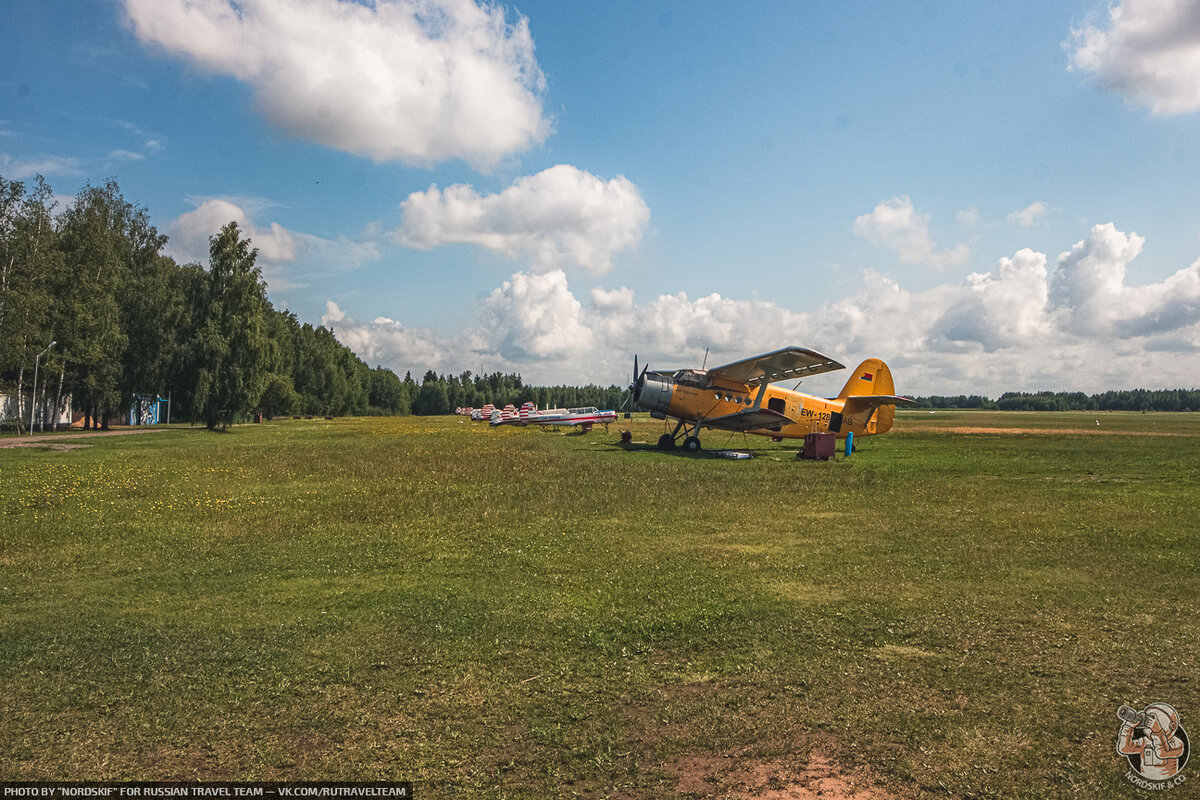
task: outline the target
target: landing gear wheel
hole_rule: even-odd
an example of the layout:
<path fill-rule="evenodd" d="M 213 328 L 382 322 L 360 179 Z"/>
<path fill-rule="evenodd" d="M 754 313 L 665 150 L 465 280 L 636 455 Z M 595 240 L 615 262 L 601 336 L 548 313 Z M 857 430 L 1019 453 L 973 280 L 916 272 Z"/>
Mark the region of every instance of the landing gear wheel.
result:
<path fill-rule="evenodd" d="M 665 433 L 658 439 L 658 448 L 662 450 L 671 450 L 675 449 L 675 441 L 673 436 L 669 433 Z"/>
<path fill-rule="evenodd" d="M 691 453 L 695 453 L 701 451 L 701 443 L 698 437 L 694 436 L 689 436 L 684 439 L 683 446 L 683 451 Z"/>

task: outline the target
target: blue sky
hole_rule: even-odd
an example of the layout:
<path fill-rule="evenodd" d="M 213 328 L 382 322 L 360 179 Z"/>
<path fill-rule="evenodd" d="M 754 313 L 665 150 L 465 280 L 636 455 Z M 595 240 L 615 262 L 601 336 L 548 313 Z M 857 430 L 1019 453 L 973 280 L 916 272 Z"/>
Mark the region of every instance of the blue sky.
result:
<path fill-rule="evenodd" d="M 117 178 L 127 198 L 147 208 L 176 259 L 205 261 L 207 237 L 232 218 L 255 240 L 272 301 L 307 322 L 327 324 L 368 362 L 403 371 L 515 370 L 537 383 L 625 382 L 634 351 L 657 368 L 720 362 L 789 344 L 807 345 L 848 363 L 876 355 L 891 363 L 902 393 L 997 393 L 1008 390 L 1195 386 L 1200 348 L 1200 2 L 926 3 L 477 3 L 461 0 L 357 4 L 335 0 L 48 0 L 0 6 L 7 46 L 0 58 L 0 175 L 21 180 L 42 172 L 66 204 L 85 182 Z"/>

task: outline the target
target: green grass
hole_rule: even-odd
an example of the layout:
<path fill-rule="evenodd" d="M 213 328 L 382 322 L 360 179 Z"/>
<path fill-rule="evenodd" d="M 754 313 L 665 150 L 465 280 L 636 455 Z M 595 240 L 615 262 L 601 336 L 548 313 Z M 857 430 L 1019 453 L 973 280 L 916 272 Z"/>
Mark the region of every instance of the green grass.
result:
<path fill-rule="evenodd" d="M 1200 414 L 1038 414 L 901 412 L 894 433 L 863 442 L 854 457 L 822 463 L 794 461 L 796 444 L 708 432 L 705 446 L 751 448 L 757 458 L 742 462 L 616 446 L 617 430 L 585 436 L 482 426 L 456 418 L 314 421 L 83 440 L 84 449 L 0 449 L 0 779 L 409 778 L 424 797 L 673 796 L 678 759 L 699 754 L 771 762 L 823 749 L 850 773 L 864 771 L 901 796 L 1027 798 L 1129 794 L 1115 749 L 1118 705 L 1171 702 L 1189 731 L 1200 730 L 1200 520 Z M 634 438 L 654 442 L 661 425 L 639 419 Z M 964 428 L 1004 428 L 1044 433 L 955 433 Z"/>

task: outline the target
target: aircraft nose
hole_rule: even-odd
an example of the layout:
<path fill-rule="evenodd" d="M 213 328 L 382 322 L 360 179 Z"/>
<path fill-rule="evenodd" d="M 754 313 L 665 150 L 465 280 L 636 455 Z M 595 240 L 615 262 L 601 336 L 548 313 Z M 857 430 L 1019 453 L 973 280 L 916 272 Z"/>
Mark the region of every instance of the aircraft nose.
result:
<path fill-rule="evenodd" d="M 650 374 L 646 374 L 639 380 L 640 389 L 636 395 L 638 406 L 648 410 L 666 411 L 669 406 L 674 384 L 674 380 L 670 377 Z"/>

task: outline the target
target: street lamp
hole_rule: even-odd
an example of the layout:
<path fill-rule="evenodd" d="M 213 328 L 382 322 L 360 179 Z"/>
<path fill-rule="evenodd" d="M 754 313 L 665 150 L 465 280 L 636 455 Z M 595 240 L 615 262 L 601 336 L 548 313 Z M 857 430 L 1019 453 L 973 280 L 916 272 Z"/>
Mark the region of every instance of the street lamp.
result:
<path fill-rule="evenodd" d="M 35 359 L 35 372 L 31 396 L 31 406 L 29 431 L 31 436 L 33 432 L 34 415 L 36 408 L 36 389 L 38 369 L 40 358 L 47 353 L 51 348 L 55 346 L 56 342 L 52 340 L 49 344 Z"/>

